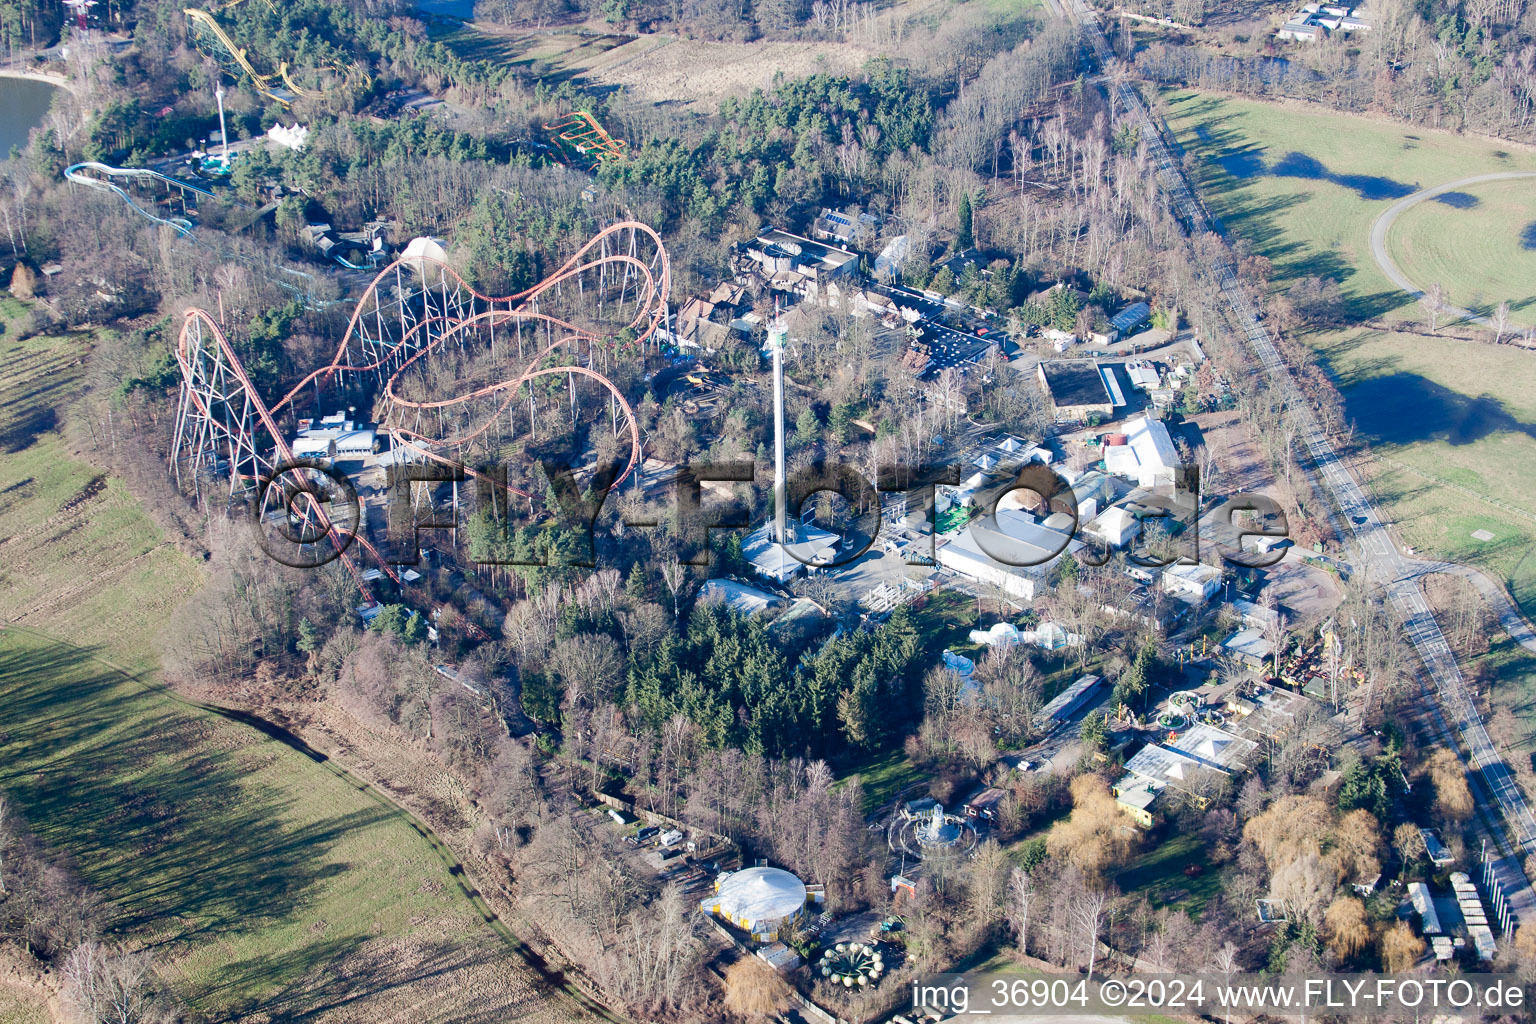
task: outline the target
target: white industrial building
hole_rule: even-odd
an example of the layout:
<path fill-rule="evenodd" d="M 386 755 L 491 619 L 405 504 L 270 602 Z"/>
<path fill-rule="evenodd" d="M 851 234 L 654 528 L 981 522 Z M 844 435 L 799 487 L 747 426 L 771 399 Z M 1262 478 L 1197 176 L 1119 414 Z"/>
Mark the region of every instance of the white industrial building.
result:
<path fill-rule="evenodd" d="M 1292 14 L 1276 33 L 1278 39 L 1305 42 L 1315 42 L 1326 38 L 1330 32 L 1338 31 L 1347 34 L 1370 31 L 1372 26 L 1365 18 L 1364 8 L 1330 4 L 1307 3 L 1299 10 Z"/>
<path fill-rule="evenodd" d="M 1124 507 L 1116 506 L 1107 509 L 1091 520 L 1084 529 L 1088 533 L 1098 538 L 1111 548 L 1124 548 L 1141 533 L 1141 525 L 1139 519 Z"/>
<path fill-rule="evenodd" d="M 1106 469 L 1111 473 L 1134 480 L 1142 487 L 1173 487 L 1175 470 L 1180 464 L 1179 457 L 1167 428 L 1159 421 L 1144 415 L 1126 422 L 1122 431 L 1125 443 L 1108 445 L 1103 449 Z"/>
<path fill-rule="evenodd" d="M 759 866 L 720 875 L 716 880 L 714 893 L 700 902 L 701 909 L 750 934 L 758 942 L 774 942 L 781 930 L 804 916 L 808 902 L 821 903 L 822 894 L 810 891 L 794 873 L 778 868 Z"/>
<path fill-rule="evenodd" d="M 1141 391 L 1148 391 L 1159 386 L 1161 382 L 1161 378 L 1156 368 L 1149 360 L 1134 360 L 1124 364 L 1124 369 L 1131 382 L 1132 386 Z"/>
<path fill-rule="evenodd" d="M 1216 568 L 1200 563 L 1185 565 L 1170 565 L 1162 570 L 1161 584 L 1164 591 L 1174 597 L 1191 604 L 1200 605 L 1217 595 L 1221 587 L 1221 572 Z"/>
<path fill-rule="evenodd" d="M 835 558 L 840 539 L 838 535 L 815 526 L 788 520 L 785 528 L 790 534 L 787 546 L 780 546 L 774 539 L 774 523 L 769 523 L 748 535 L 743 544 L 743 554 L 755 572 L 768 579 L 783 583 L 787 582 L 806 570 L 814 570 L 831 562 Z"/>
<path fill-rule="evenodd" d="M 374 453 L 379 445 L 374 427 L 353 422 L 341 411 L 317 420 L 299 419 L 297 434 L 291 448 L 296 457 L 333 458 L 356 458 Z"/>
<path fill-rule="evenodd" d="M 1070 538 L 1071 516 L 1060 514 L 1067 521 L 1064 527 L 1054 515 L 1044 523 L 1022 510 L 999 508 L 991 523 L 987 518 L 976 519 L 936 549 L 936 557 L 942 567 L 973 580 L 997 587 L 1009 596 L 1024 601 L 1031 601 L 1041 592 L 1049 566 L 1068 549 L 1082 544 Z"/>

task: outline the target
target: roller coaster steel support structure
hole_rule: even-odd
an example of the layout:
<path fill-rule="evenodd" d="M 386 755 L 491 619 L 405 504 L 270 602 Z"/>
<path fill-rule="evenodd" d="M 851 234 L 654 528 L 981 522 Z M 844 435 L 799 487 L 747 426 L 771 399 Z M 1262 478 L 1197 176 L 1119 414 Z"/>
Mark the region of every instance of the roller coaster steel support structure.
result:
<path fill-rule="evenodd" d="M 345 548 L 357 541 L 393 576 L 393 570 L 359 532 L 348 533 L 331 520 L 316 499 L 294 500 L 308 490 L 277 420 L 294 412 L 299 395 L 334 379 L 380 386 L 381 424 L 408 458 L 462 467 L 467 475 L 532 501 L 531 494 L 464 465 L 464 456 L 484 446 L 476 443 L 533 381 L 561 375 L 569 379 L 575 416 L 575 378 L 585 378 L 607 389 L 614 434 L 620 435 L 620 416 L 630 441 L 630 458 L 614 487 L 638 471 L 643 456 L 637 417 L 621 390 L 593 363 L 621 357 L 616 339 L 542 312 L 541 306 L 574 299 L 588 304 L 604 322 L 620 322 L 640 353 L 666 321 L 671 267 L 660 237 L 647 224 L 626 220 L 607 226 L 550 276 L 514 296 L 495 297 L 478 292 L 442 261 L 426 255 L 406 255 L 380 270 L 360 299 L 334 357 L 269 406 L 261 398 L 214 318 L 200 308 L 187 310 L 175 352 L 183 378 L 170 462 L 180 485 L 220 472 L 226 462 L 231 500 L 255 486 L 259 500 L 253 514 L 297 516 L 308 536 L 324 537 L 337 549 L 366 597 L 372 594 Z M 488 352 L 497 377 L 444 398 L 407 397 L 403 386 L 419 392 L 432 357 L 481 358 Z M 294 478 L 277 488 L 265 482 L 286 474 Z M 445 422 L 450 413 L 464 422 L 450 431 Z"/>

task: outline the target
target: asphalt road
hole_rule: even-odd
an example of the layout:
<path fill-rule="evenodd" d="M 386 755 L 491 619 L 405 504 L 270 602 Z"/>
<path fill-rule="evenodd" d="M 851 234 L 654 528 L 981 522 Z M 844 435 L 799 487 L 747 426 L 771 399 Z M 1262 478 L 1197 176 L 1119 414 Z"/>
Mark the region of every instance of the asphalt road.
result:
<path fill-rule="evenodd" d="M 1536 172 L 1511 171 L 1485 174 L 1460 179 L 1418 191 L 1396 202 L 1379 216 L 1372 225 L 1371 246 L 1373 258 L 1391 282 L 1417 300 L 1424 294 L 1400 269 L 1387 251 L 1386 240 L 1392 226 L 1401 214 L 1420 203 L 1461 188 L 1486 182 L 1530 178 L 1536 178 Z M 1493 327 L 1490 319 L 1465 308 L 1447 304 L 1443 311 L 1450 319 L 1461 318 L 1488 327 Z"/>
<path fill-rule="evenodd" d="M 1469 776 L 1478 806 L 1481 830 L 1498 856 L 1497 869 L 1515 917 L 1536 922 L 1536 896 L 1521 868 L 1520 858 L 1536 848 L 1536 819 L 1488 734 L 1470 696 L 1456 659 L 1428 608 L 1417 580 L 1425 567 L 1398 551 L 1380 514 L 1343 463 L 1277 351 L 1250 298 L 1238 282 L 1232 261 L 1225 257 L 1213 268 L 1229 309 L 1272 384 L 1299 414 L 1300 440 L 1313 461 L 1315 477 L 1333 499 L 1335 523 L 1342 537 L 1353 535 L 1354 564 L 1381 587 L 1425 667 L 1437 695 L 1444 732 L 1459 734 L 1471 769 Z M 1141 123 L 1143 139 L 1160 170 L 1159 177 L 1174 211 L 1192 233 L 1211 231 L 1215 223 L 1167 146 L 1164 126 L 1127 82 L 1105 84 L 1117 94 L 1118 106 Z M 1107 68 L 1115 59 L 1093 13 L 1082 0 L 1067 0 L 1072 17 L 1084 26 L 1088 42 L 1101 66 Z M 1502 813 L 1504 829 L 1498 827 L 1491 809 Z"/>

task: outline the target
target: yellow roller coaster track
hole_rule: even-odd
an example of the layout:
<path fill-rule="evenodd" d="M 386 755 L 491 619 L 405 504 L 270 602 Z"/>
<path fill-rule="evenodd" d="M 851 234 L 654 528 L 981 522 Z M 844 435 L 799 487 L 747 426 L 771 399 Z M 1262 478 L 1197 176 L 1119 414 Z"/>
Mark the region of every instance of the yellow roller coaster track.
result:
<path fill-rule="evenodd" d="M 247 51 L 236 44 L 228 35 L 210 11 L 187 7 L 183 12 L 193 24 L 207 30 L 250 80 L 259 93 L 286 107 L 290 105 L 295 97 L 319 95 L 316 91 L 303 88 L 293 82 L 286 62 L 280 62 L 273 74 L 262 74 L 253 67 L 247 57 Z M 366 88 L 367 77 L 356 64 L 348 68 L 337 68 L 349 81 L 361 74 Z M 277 91 L 272 84 L 274 79 L 280 80 L 290 94 Z M 242 1 L 233 0 L 217 9 L 221 12 Z"/>

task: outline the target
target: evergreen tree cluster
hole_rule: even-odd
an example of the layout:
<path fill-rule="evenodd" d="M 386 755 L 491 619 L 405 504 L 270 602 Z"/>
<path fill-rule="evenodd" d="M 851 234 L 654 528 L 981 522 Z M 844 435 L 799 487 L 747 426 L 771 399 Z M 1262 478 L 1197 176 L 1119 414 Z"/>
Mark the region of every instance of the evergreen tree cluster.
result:
<path fill-rule="evenodd" d="M 890 741 L 921 709 L 918 635 L 904 610 L 879 629 L 839 635 L 796 666 L 790 663 L 764 625 L 721 606 L 696 606 L 682 635 L 665 639 L 652 652 L 633 654 L 624 699 L 654 729 L 680 713 L 701 728 L 710 747 L 734 746 L 769 756 L 834 753 L 848 745 L 871 751 Z"/>

